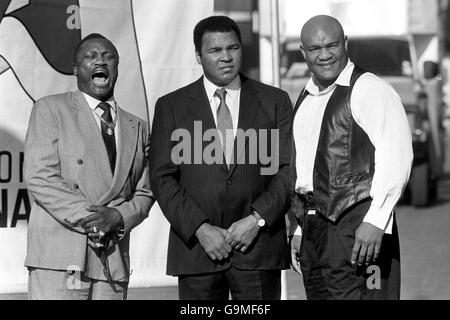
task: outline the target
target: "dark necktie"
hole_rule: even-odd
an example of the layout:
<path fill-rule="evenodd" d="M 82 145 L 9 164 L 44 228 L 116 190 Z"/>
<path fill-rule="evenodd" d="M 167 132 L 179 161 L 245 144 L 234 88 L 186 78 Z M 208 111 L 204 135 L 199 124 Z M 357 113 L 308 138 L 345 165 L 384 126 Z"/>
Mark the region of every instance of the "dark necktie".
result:
<path fill-rule="evenodd" d="M 108 156 L 111 168 L 112 174 L 114 175 L 115 164 L 116 162 L 116 146 L 114 130 L 115 126 L 115 122 L 113 122 L 109 103 L 104 102 L 100 102 L 98 107 L 104 111 L 101 117 L 101 128 L 102 136 L 104 141 Z"/>
<path fill-rule="evenodd" d="M 226 92 L 225 88 L 221 88 L 216 90 L 215 95 L 220 99 L 220 103 L 217 112 L 217 126 L 218 130 L 222 133 L 222 145 L 226 161 L 228 168 L 230 165 L 233 151 L 234 143 L 234 139 L 233 126 L 231 114 L 225 100 L 226 96 Z"/>

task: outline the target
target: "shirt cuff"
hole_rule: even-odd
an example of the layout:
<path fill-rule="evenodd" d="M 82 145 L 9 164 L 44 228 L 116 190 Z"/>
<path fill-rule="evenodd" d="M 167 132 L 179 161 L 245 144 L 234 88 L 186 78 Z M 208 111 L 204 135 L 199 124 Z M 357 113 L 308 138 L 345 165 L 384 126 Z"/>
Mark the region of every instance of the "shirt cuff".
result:
<path fill-rule="evenodd" d="M 386 233 L 391 233 L 392 231 L 392 214 L 393 210 L 381 208 L 377 207 L 372 201 L 372 203 L 368 211 L 363 220 L 363 222 L 369 223 L 382 230 Z"/>

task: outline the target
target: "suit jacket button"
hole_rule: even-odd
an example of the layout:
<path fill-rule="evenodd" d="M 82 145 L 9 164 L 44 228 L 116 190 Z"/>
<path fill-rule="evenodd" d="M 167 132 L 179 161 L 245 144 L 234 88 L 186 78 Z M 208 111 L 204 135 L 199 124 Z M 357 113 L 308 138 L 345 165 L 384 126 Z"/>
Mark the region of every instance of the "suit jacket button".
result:
<path fill-rule="evenodd" d="M 231 180 L 228 180 L 227 183 L 227 185 L 231 185 L 232 184 Z"/>
<path fill-rule="evenodd" d="M 73 186 L 75 189 L 79 189 L 79 185 L 75 183 Z"/>
<path fill-rule="evenodd" d="M 83 164 L 83 160 L 82 159 L 78 159 L 77 162 L 79 165 Z"/>

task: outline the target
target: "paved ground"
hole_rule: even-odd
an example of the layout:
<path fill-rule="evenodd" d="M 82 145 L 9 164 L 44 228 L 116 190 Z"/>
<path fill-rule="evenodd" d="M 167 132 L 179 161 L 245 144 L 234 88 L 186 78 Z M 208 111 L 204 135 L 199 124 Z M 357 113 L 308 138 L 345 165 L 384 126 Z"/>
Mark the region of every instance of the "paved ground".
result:
<path fill-rule="evenodd" d="M 419 209 L 411 207 L 407 207 L 401 208 L 398 217 L 398 223 L 401 247 L 402 271 L 402 299 L 450 299 L 450 252 L 449 248 L 450 240 L 450 177 L 448 177 L 440 183 L 439 198 L 438 202 L 432 207 L 424 209 Z"/>

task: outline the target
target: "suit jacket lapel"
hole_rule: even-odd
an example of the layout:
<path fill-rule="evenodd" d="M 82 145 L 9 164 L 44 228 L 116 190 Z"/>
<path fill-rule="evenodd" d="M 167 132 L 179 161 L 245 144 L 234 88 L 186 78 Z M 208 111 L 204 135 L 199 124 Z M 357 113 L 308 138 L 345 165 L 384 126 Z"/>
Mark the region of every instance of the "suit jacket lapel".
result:
<path fill-rule="evenodd" d="M 259 108 L 260 102 L 256 97 L 256 91 L 247 77 L 241 75 L 241 83 L 240 104 L 239 108 L 238 129 L 242 129 L 244 132 L 251 128 L 254 128 L 254 125 L 258 108 Z M 228 177 L 231 177 L 235 169 L 244 150 L 247 150 L 248 138 L 245 143 L 245 147 L 240 150 L 240 154 L 236 155 L 237 151 L 237 139 L 235 139 L 234 144 L 234 150 L 233 150 L 235 157 L 232 158 L 236 159 L 230 168 Z"/>
<path fill-rule="evenodd" d="M 109 190 L 113 179 L 109 164 L 107 153 L 101 134 L 91 110 L 88 105 L 85 99 L 80 91 L 75 91 L 72 97 L 72 107 L 75 111 L 79 128 L 80 128 L 80 134 L 83 138 L 85 142 L 85 146 L 88 151 L 90 156 L 94 158 L 94 162 L 98 168 L 100 174 L 93 178 L 93 182 L 95 178 L 95 183 L 103 186 L 105 190 Z"/>
<path fill-rule="evenodd" d="M 132 118 L 120 108 L 117 106 L 117 122 L 119 127 L 118 134 L 118 150 L 116 167 L 111 189 L 100 199 L 100 202 L 109 202 L 114 196 L 120 192 L 127 179 L 135 154 L 136 146 L 138 135 L 138 124 L 136 120 Z"/>
<path fill-rule="evenodd" d="M 207 94 L 203 84 L 203 77 L 202 77 L 194 83 L 194 88 L 191 93 L 189 98 L 190 98 L 190 109 L 196 121 L 202 121 L 203 130 L 207 130 L 212 128 L 216 128 L 214 120 L 209 102 L 207 98 Z"/>
<path fill-rule="evenodd" d="M 308 90 L 307 92 L 306 87 L 304 87 L 299 96 L 294 107 L 293 113 L 293 117 L 294 117 L 299 108 L 301 104 L 308 94 Z"/>

